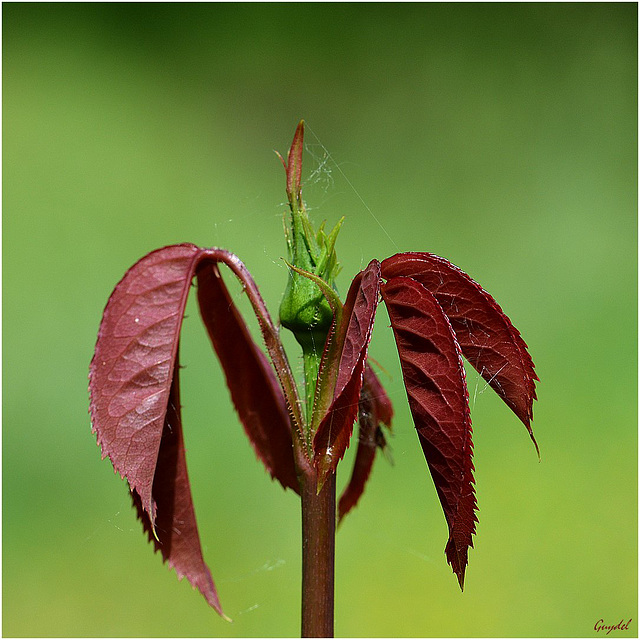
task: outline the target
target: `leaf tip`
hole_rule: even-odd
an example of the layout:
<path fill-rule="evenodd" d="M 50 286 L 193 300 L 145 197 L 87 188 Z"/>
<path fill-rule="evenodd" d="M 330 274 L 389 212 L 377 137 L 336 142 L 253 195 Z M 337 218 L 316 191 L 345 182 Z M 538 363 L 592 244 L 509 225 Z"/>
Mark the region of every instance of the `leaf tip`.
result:
<path fill-rule="evenodd" d="M 285 173 L 287 170 L 287 164 L 285 160 L 281 154 L 276 150 L 274 148 L 274 152 L 280 160 L 285 170 Z"/>
<path fill-rule="evenodd" d="M 459 531 L 456 535 L 452 530 L 449 539 L 445 548 L 446 559 L 450 566 L 458 581 L 461 592 L 464 592 L 464 586 L 466 571 L 468 564 L 468 552 L 469 548 L 473 548 L 473 544 L 471 540 L 465 541 L 459 538 Z M 478 522 L 474 514 L 473 518 L 474 522 Z M 475 526 L 473 528 L 472 534 L 475 533 Z"/>
<path fill-rule="evenodd" d="M 330 474 L 335 472 L 332 468 L 332 458 L 330 448 L 327 454 L 317 460 L 315 464 L 317 475 L 316 495 L 320 494 Z"/>
<path fill-rule="evenodd" d="M 530 436 L 532 442 L 534 446 L 538 457 L 538 461 L 541 462 L 541 454 L 539 446 L 537 442 L 530 424 L 531 416 L 526 421 L 522 420 Z"/>
<path fill-rule="evenodd" d="M 320 494 L 324 486 L 324 484 L 326 480 L 326 473 L 319 473 L 317 479 L 316 492 L 316 496 Z"/>
<path fill-rule="evenodd" d="M 456 567 L 452 567 L 458 581 L 458 585 L 460 585 L 460 591 L 464 594 L 464 580 L 466 569 L 466 559 L 465 564 L 461 564 Z"/>
<path fill-rule="evenodd" d="M 535 438 L 533 435 L 533 433 L 530 434 L 532 440 L 535 447 L 538 458 L 538 462 L 541 462 L 541 453 L 539 447 Z"/>

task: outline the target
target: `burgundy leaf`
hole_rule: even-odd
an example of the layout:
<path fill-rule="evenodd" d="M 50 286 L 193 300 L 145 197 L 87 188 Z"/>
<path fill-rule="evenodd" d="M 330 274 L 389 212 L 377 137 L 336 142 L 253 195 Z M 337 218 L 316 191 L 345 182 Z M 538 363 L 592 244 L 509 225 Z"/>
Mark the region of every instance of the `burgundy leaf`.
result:
<path fill-rule="evenodd" d="M 359 423 L 358 442 L 353 470 L 349 483 L 343 492 L 339 501 L 338 512 L 340 521 L 356 505 L 362 494 L 371 471 L 377 447 L 384 451 L 387 445 L 380 423 L 390 427 L 393 411 L 391 402 L 374 372 L 369 365 L 365 365 L 364 375 L 359 404 Z"/>
<path fill-rule="evenodd" d="M 152 495 L 156 505 L 157 516 L 154 527 L 136 491 L 132 491 L 132 498 L 145 531 L 149 534 L 149 538 L 171 568 L 175 569 L 179 579 L 186 576 L 190 583 L 202 593 L 208 602 L 220 615 L 224 617 L 211 574 L 203 558 L 187 472 L 181 420 L 181 411 L 179 391 L 179 369 L 176 360 L 168 405 L 163 428 L 152 491 Z"/>
<path fill-rule="evenodd" d="M 102 449 L 103 458 L 108 456 L 117 472 L 127 479 L 131 488 L 138 493 L 144 510 L 149 514 L 152 526 L 155 522 L 156 510 L 152 489 L 177 352 L 179 335 L 191 281 L 200 250 L 190 243 L 165 247 L 148 254 L 129 269 L 112 294 L 105 309 L 90 370 L 90 408 L 93 430 Z"/>
<path fill-rule="evenodd" d="M 435 297 L 420 283 L 408 277 L 393 277 L 380 289 L 388 310 L 397 345 L 410 407 L 423 451 L 438 493 L 449 528 L 449 537 L 446 548 L 447 559 L 463 588 L 468 549 L 475 531 L 475 515 L 476 503 L 473 486 L 472 435 L 464 368 L 459 345 L 449 322 Z"/>
<path fill-rule="evenodd" d="M 373 259 L 366 269 L 356 276 L 351 284 L 343 310 L 341 322 L 325 352 L 325 356 L 330 352 L 330 357 L 323 358 L 319 379 L 328 371 L 335 377 L 335 383 L 332 400 L 328 411 L 320 423 L 313 442 L 316 465 L 319 477 L 319 485 L 323 482 L 327 474 L 333 471 L 347 448 L 358 410 L 358 404 L 364 368 L 380 291 L 380 263 Z M 339 364 L 336 368 L 336 361 L 339 357 Z"/>
<path fill-rule="evenodd" d="M 211 605 L 223 616 L 210 572 L 203 561 L 187 475 L 181 427 L 177 360 L 179 335 L 188 293 L 196 264 L 201 251 L 194 245 L 185 244 L 166 247 L 150 253 L 132 267 L 116 287 L 105 309 L 90 370 L 91 413 L 93 426 L 104 457 L 109 456 L 115 470 L 127 479 L 145 529 L 156 539 L 156 547 L 181 578 L 186 575 L 192 585 L 200 590 Z"/>
<path fill-rule="evenodd" d="M 393 405 L 378 377 L 370 366 L 366 364 L 363 382 L 366 386 L 377 416 L 378 422 L 383 424 L 390 429 L 393 416 Z"/>
<path fill-rule="evenodd" d="M 465 357 L 499 395 L 525 425 L 537 450 L 537 445 L 531 427 L 533 401 L 536 397 L 535 382 L 538 378 L 526 344 L 519 333 L 494 299 L 463 271 L 445 259 L 429 253 L 401 253 L 384 260 L 382 264 L 382 277 L 408 276 L 418 281 L 433 294 L 449 319 Z"/>
<path fill-rule="evenodd" d="M 255 345 L 221 281 L 215 263 L 223 261 L 242 282 L 257 316 L 268 348 L 279 368 L 280 381 L 288 390 L 292 415 L 297 426 L 300 422 L 295 385 L 279 338 L 255 284 L 244 266 L 233 254 L 217 249 L 201 249 L 190 243 L 165 247 L 146 255 L 127 272 L 112 294 L 105 309 L 90 370 L 90 384 L 92 428 L 102 449 L 103 458 L 108 456 L 117 472 L 127 479 L 145 527 L 155 538 L 164 556 L 181 577 L 186 575 L 217 611 L 221 611 L 209 572 L 202 558 L 186 471 L 177 396 L 177 357 L 179 336 L 188 294 L 196 269 L 200 266 L 201 282 L 200 302 L 205 323 L 219 354 L 242 422 L 254 448 L 269 470 L 285 486 L 298 490 L 292 457 L 292 444 L 287 405 L 264 356 Z"/>
<path fill-rule="evenodd" d="M 225 374 L 232 399 L 245 430 L 257 454 L 271 475 L 284 486 L 300 493 L 294 463 L 290 421 L 286 402 L 278 381 L 266 357 L 254 342 L 223 281 L 217 264 L 204 263 L 197 271 L 199 304 L 202 317 Z"/>

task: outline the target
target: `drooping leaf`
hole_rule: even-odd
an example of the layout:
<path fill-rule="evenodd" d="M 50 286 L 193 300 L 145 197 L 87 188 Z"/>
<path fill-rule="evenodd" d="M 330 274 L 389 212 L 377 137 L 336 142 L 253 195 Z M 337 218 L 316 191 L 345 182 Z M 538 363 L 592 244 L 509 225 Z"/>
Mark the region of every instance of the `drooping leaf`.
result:
<path fill-rule="evenodd" d="M 258 457 L 262 460 L 269 473 L 283 485 L 299 493 L 299 487 L 295 470 L 290 420 L 285 398 L 272 368 L 264 355 L 254 342 L 223 281 L 217 264 L 204 263 L 197 271 L 198 297 L 201 314 L 211 340 L 224 371 L 233 402 L 241 421 Z"/>
<path fill-rule="evenodd" d="M 116 287 L 105 309 L 90 370 L 91 415 L 93 428 L 104 457 L 108 455 L 114 467 L 129 483 L 134 501 L 145 528 L 156 541 L 156 546 L 180 577 L 186 576 L 193 586 L 200 590 L 211 606 L 223 615 L 210 573 L 203 560 L 187 474 L 181 425 L 177 359 L 179 335 L 191 280 L 200 251 L 196 246 L 184 244 L 167 247 L 148 254 L 132 267 Z"/>
<path fill-rule="evenodd" d="M 365 485 L 370 475 L 377 447 L 384 452 L 387 446 L 386 440 L 380 424 L 390 427 L 393 413 L 392 404 L 372 368 L 367 364 L 365 369 L 359 404 L 359 425 L 357 450 L 351 477 L 340 498 L 338 508 L 339 521 L 357 504 L 364 490 Z"/>
<path fill-rule="evenodd" d="M 472 436 L 466 381 L 460 348 L 447 318 L 435 297 L 422 285 L 410 277 L 393 277 L 382 285 L 381 292 L 388 310 L 398 349 L 408 400 L 421 445 L 439 496 L 449 528 L 449 538 L 445 549 L 447 558 L 463 589 L 468 549 L 472 544 L 472 537 L 475 532 L 476 506 L 473 483 Z"/>
<path fill-rule="evenodd" d="M 180 576 L 184 575 L 202 591 L 209 603 L 220 611 L 208 570 L 198 559 L 202 557 L 195 520 L 189 521 L 193 508 L 188 484 L 181 437 L 174 441 L 171 429 L 181 429 L 178 409 L 171 409 L 171 394 L 177 398 L 177 357 L 179 336 L 189 289 L 198 265 L 211 270 L 218 261 L 225 262 L 244 285 L 260 324 L 267 347 L 278 366 L 279 379 L 288 391 L 293 419 L 300 425 L 300 409 L 293 379 L 280 341 L 255 284 L 243 265 L 233 254 L 215 249 L 201 249 L 190 243 L 165 247 L 147 255 L 129 269 L 112 294 L 105 309 L 90 370 L 90 409 L 92 424 L 104 457 L 109 457 L 116 471 L 128 481 L 143 523 L 159 542 L 163 555 Z M 238 369 L 231 385 L 243 405 L 240 415 L 253 446 L 270 471 L 286 486 L 297 488 L 291 473 L 291 434 L 285 434 L 287 415 L 283 394 L 278 392 L 274 376 L 267 373 L 266 361 L 250 338 L 235 308 L 211 309 L 216 300 L 226 303 L 225 293 L 205 278 L 201 300 L 209 332 L 232 331 L 243 359 L 243 370 Z M 289 449 L 275 455 L 267 431 L 272 427 L 274 442 L 288 442 Z M 233 364 L 225 347 L 221 347 L 226 375 L 233 376 Z M 242 397 L 238 388 L 247 381 L 249 377 L 255 393 Z M 262 421 L 251 413 L 272 408 L 273 414 Z M 182 537 L 167 542 L 170 529 Z M 176 460 L 175 464 L 167 462 L 168 457 Z M 159 531 L 162 522 L 165 533 Z"/>
<path fill-rule="evenodd" d="M 394 412 L 392 403 L 378 377 L 370 365 L 366 364 L 363 383 L 366 387 L 377 416 L 378 422 L 384 424 L 387 428 L 391 429 L 391 424 Z"/>
<path fill-rule="evenodd" d="M 202 593 L 208 602 L 220 615 L 224 617 L 215 586 L 210 572 L 203 559 L 187 471 L 182 430 L 179 384 L 179 369 L 176 361 L 174 371 L 153 483 L 152 496 L 155 502 L 157 515 L 154 528 L 148 513 L 143 507 L 140 497 L 136 491 L 132 491 L 132 498 L 140 519 L 149 538 L 171 568 L 175 569 L 179 579 L 186 576 L 190 583 Z"/>
<path fill-rule="evenodd" d="M 320 486 L 328 473 L 333 472 L 346 450 L 357 415 L 360 392 L 365 363 L 380 291 L 380 263 L 374 259 L 352 282 L 342 313 L 340 325 L 336 327 L 334 335 L 329 339 L 321 365 L 319 376 L 321 391 L 333 390 L 330 406 L 320 423 L 314 438 L 313 447 Z"/>
<path fill-rule="evenodd" d="M 176 359 L 179 335 L 192 276 L 200 251 L 195 245 L 185 244 L 165 247 L 148 254 L 129 269 L 112 294 L 105 309 L 90 370 L 90 384 L 92 428 L 102 449 L 103 458 L 108 456 L 117 472 L 127 480 L 132 490 L 136 491 L 153 527 L 156 511 L 152 488 Z"/>
<path fill-rule="evenodd" d="M 493 297 L 463 271 L 445 259 L 431 253 L 398 253 L 382 262 L 382 277 L 408 276 L 423 284 L 435 297 L 449 319 L 464 355 L 470 363 L 484 378 L 525 425 L 537 450 L 537 445 L 531 427 L 533 401 L 536 397 L 535 382 L 538 378 L 525 342 Z"/>

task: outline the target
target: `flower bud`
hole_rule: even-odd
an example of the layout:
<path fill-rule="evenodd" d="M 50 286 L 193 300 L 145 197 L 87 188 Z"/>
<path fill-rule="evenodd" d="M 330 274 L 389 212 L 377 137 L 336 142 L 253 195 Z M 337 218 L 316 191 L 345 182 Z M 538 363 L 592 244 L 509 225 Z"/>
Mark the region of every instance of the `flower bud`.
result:
<path fill-rule="evenodd" d="M 286 182 L 290 211 L 290 226 L 285 225 L 285 233 L 287 240 L 289 261 L 293 266 L 316 275 L 332 287 L 339 269 L 335 252 L 335 243 L 342 221 L 341 219 L 328 235 L 324 232 L 324 222 L 316 233 L 308 217 L 301 195 L 301 170 L 303 146 L 304 122 L 301 121 L 298 126 L 286 161 L 280 156 L 286 172 Z M 292 331 L 305 353 L 313 352 L 321 354 L 333 319 L 333 314 L 327 301 L 317 284 L 303 275 L 291 269 L 283 299 L 280 306 L 280 321 L 283 326 Z"/>

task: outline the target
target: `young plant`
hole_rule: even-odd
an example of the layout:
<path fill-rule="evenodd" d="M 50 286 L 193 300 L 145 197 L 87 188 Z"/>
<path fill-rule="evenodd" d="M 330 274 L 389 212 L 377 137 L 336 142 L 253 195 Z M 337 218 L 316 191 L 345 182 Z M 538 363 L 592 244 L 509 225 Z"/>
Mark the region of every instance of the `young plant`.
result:
<path fill-rule="evenodd" d="M 236 256 L 223 249 L 180 244 L 154 250 L 130 268 L 112 293 L 104 312 L 89 376 L 91 422 L 103 455 L 128 482 L 136 511 L 151 541 L 180 579 L 185 576 L 219 614 L 224 616 L 211 574 L 203 559 L 186 466 L 180 409 L 179 368 L 179 337 L 188 294 L 195 276 L 201 317 L 223 369 L 232 400 L 252 447 L 272 477 L 302 497 L 302 636 L 333 636 L 334 550 L 336 511 L 341 519 L 356 505 L 365 487 L 377 449 L 386 450 L 384 427 L 391 427 L 392 405 L 366 356 L 379 300 L 387 305 L 413 420 L 449 529 L 445 555 L 463 589 L 468 552 L 477 523 L 472 458 L 472 432 L 463 355 L 524 424 L 537 448 L 530 424 L 537 377 L 526 344 L 494 299 L 464 272 L 443 258 L 424 252 L 399 253 L 380 262 L 375 259 L 353 279 L 343 303 L 335 289 L 339 268 L 334 247 L 342 220 L 330 232 L 312 229 L 301 194 L 303 121 L 298 126 L 284 166 L 290 215 L 287 237 L 289 276 L 279 313 L 280 325 L 292 331 L 303 352 L 304 376 L 301 394 L 281 341 L 278 326 L 272 319 L 250 273 Z M 221 276 L 221 264 L 239 280 L 257 318 L 268 356 L 256 345 Z M 352 476 L 336 508 L 336 468 L 349 444 L 356 419 L 359 423 L 358 444 Z"/>

